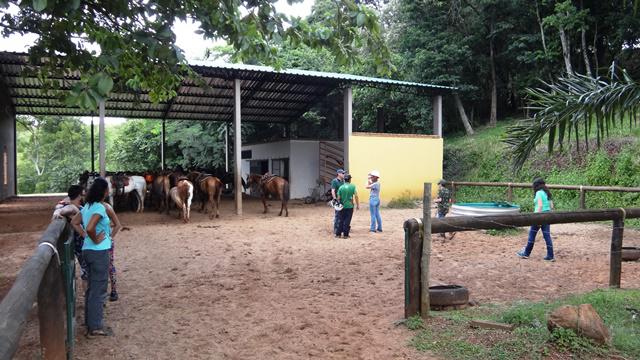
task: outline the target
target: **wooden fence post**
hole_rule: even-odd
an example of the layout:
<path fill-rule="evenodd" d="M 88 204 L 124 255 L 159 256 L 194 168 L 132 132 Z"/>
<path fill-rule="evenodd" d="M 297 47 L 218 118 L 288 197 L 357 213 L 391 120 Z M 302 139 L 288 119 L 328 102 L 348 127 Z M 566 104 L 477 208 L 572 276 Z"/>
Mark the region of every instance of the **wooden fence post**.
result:
<path fill-rule="evenodd" d="M 421 312 L 421 317 L 424 319 L 428 319 L 430 307 L 429 290 L 429 268 L 431 249 L 431 183 L 424 183 L 423 206 L 423 224 L 422 239 L 423 237 L 421 264 L 421 304 L 420 308 Z"/>
<path fill-rule="evenodd" d="M 66 359 L 65 326 L 65 315 L 64 290 L 62 274 L 58 258 L 54 255 L 51 259 L 42 279 L 38 292 L 38 317 L 40 332 L 40 342 L 43 359 L 63 360 Z"/>
<path fill-rule="evenodd" d="M 509 183 L 507 189 L 507 200 L 508 202 L 512 202 L 513 200 L 513 189 L 511 183 Z"/>
<path fill-rule="evenodd" d="M 405 238 L 405 319 L 416 315 L 420 315 L 421 291 L 421 268 L 422 246 L 421 229 L 422 223 L 420 219 L 410 219 L 404 222 Z"/>
<path fill-rule="evenodd" d="M 586 189 L 585 191 L 581 185 L 580 188 L 579 199 L 580 205 L 579 203 L 580 209 L 586 209 L 585 203 L 586 191 Z"/>
<path fill-rule="evenodd" d="M 456 194 L 456 186 L 454 182 L 452 180 L 451 185 L 451 199 L 452 203 L 455 203 L 457 201 L 455 200 Z"/>
<path fill-rule="evenodd" d="M 622 253 L 622 248 L 624 227 L 624 218 L 622 218 L 613 220 L 613 224 L 610 259 L 610 277 L 609 286 L 615 288 L 620 288 L 621 282 Z"/>

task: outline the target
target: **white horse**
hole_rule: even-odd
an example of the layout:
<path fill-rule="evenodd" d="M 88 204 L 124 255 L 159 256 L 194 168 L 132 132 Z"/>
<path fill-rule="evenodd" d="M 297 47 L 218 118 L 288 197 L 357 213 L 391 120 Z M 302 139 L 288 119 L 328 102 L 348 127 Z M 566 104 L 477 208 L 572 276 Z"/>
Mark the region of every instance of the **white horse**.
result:
<path fill-rule="evenodd" d="M 194 192 L 194 186 L 189 180 L 185 179 L 180 179 L 177 183 L 175 187 L 171 188 L 170 192 L 170 196 L 178 209 L 182 211 L 182 220 L 187 224 L 190 220 L 190 208 L 192 203 Z"/>
<path fill-rule="evenodd" d="M 114 195 L 120 195 L 134 192 L 138 198 L 138 207 L 135 212 L 143 212 L 144 208 L 144 201 L 147 187 L 146 180 L 141 176 L 116 175 L 114 176 L 106 176 L 105 179 L 108 183 L 109 197 L 109 202 L 113 207 L 114 203 Z M 80 184 L 87 189 L 93 184 L 94 180 L 98 175 L 94 173 L 90 173 L 86 170 L 80 177 Z"/>
<path fill-rule="evenodd" d="M 125 175 L 121 176 L 115 175 L 117 176 L 108 176 L 105 178 L 108 183 L 109 189 L 109 201 L 112 207 L 114 203 L 113 199 L 114 195 L 127 194 L 135 191 L 135 192 L 138 197 L 138 207 L 136 212 L 140 213 L 144 211 L 144 203 L 147 185 L 144 177 L 135 175 L 133 176 L 129 176 Z M 121 184 L 117 183 L 122 180 Z"/>

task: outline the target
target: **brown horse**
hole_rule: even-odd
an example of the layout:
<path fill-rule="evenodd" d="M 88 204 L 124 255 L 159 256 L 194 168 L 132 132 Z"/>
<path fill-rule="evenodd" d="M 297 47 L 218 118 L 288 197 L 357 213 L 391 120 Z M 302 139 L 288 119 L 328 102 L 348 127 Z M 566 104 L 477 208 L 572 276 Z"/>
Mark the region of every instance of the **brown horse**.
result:
<path fill-rule="evenodd" d="M 214 216 L 219 219 L 219 205 L 223 187 L 223 183 L 216 177 L 211 175 L 198 172 L 191 172 L 186 177 L 193 183 L 196 190 L 197 197 L 199 198 L 202 203 L 200 211 L 205 211 L 205 213 L 209 212 L 211 220 Z M 205 210 L 205 203 L 207 207 Z M 215 213 L 213 212 L 215 207 Z"/>
<path fill-rule="evenodd" d="M 158 175 L 153 179 L 152 188 L 152 198 L 158 199 L 158 209 L 161 214 L 163 210 L 168 214 L 169 213 L 170 197 L 170 180 L 168 175 Z"/>
<path fill-rule="evenodd" d="M 267 213 L 268 207 L 267 209 L 266 199 L 268 195 L 278 196 L 281 201 L 281 208 L 279 214 L 281 217 L 284 209 L 285 217 L 288 217 L 288 210 L 287 203 L 288 203 L 290 194 L 288 181 L 284 178 L 267 173 L 263 176 L 255 174 L 248 175 L 247 186 L 250 187 L 254 184 L 260 188 L 261 192 L 261 198 L 263 203 L 264 209 L 263 213 Z"/>
<path fill-rule="evenodd" d="M 179 178 L 175 187 L 171 188 L 170 193 L 172 199 L 176 206 L 182 213 L 182 220 L 187 224 L 190 220 L 190 209 L 194 193 L 194 187 L 192 183 L 188 179 L 184 178 Z"/>

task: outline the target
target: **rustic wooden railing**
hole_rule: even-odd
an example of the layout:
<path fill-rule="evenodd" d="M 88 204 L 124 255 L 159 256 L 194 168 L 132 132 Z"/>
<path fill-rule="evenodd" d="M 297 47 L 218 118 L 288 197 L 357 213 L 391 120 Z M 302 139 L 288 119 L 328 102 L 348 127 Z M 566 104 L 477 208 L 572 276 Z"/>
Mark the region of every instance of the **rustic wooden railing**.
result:
<path fill-rule="evenodd" d="M 619 187 L 597 186 L 571 185 L 561 185 L 551 184 L 546 186 L 551 189 L 568 190 L 579 191 L 579 209 L 586 209 L 586 195 L 587 191 L 603 192 L 640 192 L 640 187 Z M 455 200 L 455 194 L 457 189 L 463 186 L 478 187 L 506 187 L 506 198 L 509 202 L 513 201 L 513 188 L 524 188 L 531 189 L 531 183 L 489 182 L 477 182 L 455 181 L 450 181 L 446 183 L 451 187 L 452 196 Z"/>
<path fill-rule="evenodd" d="M 26 326 L 27 320 L 35 302 L 37 302 L 37 307 L 40 337 L 40 346 L 43 359 L 63 359 L 72 357 L 73 325 L 73 290 L 72 277 L 69 266 L 73 266 L 73 259 L 70 253 L 73 240 L 73 232 L 66 220 L 53 220 L 42 236 L 33 254 L 22 267 L 11 288 L 0 304 L 0 360 L 11 359 L 18 349 L 19 341 Z"/>
<path fill-rule="evenodd" d="M 548 224 L 577 223 L 599 221 L 613 221 L 610 255 L 610 268 L 609 287 L 619 288 L 621 283 L 622 253 L 623 236 L 625 219 L 640 218 L 640 208 L 595 209 L 589 210 L 547 212 L 543 213 L 528 213 L 509 215 L 481 216 L 459 216 L 436 219 L 430 216 L 431 192 L 431 184 L 425 184 L 423 219 L 410 219 L 404 222 L 405 236 L 405 316 L 408 317 L 419 314 L 426 318 L 429 312 L 429 268 L 431 248 L 431 233 L 439 233 L 480 230 L 485 229 L 502 229 L 529 226 L 537 224 Z"/>

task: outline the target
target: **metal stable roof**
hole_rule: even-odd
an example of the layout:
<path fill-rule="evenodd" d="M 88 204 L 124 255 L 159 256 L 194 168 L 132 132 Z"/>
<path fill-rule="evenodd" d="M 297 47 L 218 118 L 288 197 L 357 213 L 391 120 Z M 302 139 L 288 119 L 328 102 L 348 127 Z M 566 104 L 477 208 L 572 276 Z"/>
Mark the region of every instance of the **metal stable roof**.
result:
<path fill-rule="evenodd" d="M 152 103 L 146 93 L 126 92 L 113 92 L 105 104 L 106 116 L 113 117 L 181 120 L 232 121 L 234 104 L 233 79 L 241 79 L 241 108 L 242 122 L 293 122 L 331 92 L 339 88 L 355 85 L 386 88 L 395 91 L 409 91 L 428 94 L 444 94 L 456 89 L 451 87 L 345 74 L 290 69 L 278 71 L 271 67 L 199 61 L 190 61 L 191 68 L 201 76 L 206 86 L 202 86 L 192 79 L 186 78 L 177 91 L 177 96 L 166 102 Z M 95 113 L 75 107 L 69 107 L 59 101 L 57 97 L 43 90 L 42 83 L 28 69 L 32 68 L 25 53 L 0 52 L 0 73 L 17 114 L 34 115 L 90 116 Z M 62 89 L 70 89 L 73 84 L 81 79 L 77 72 L 65 76 L 61 81 Z"/>

